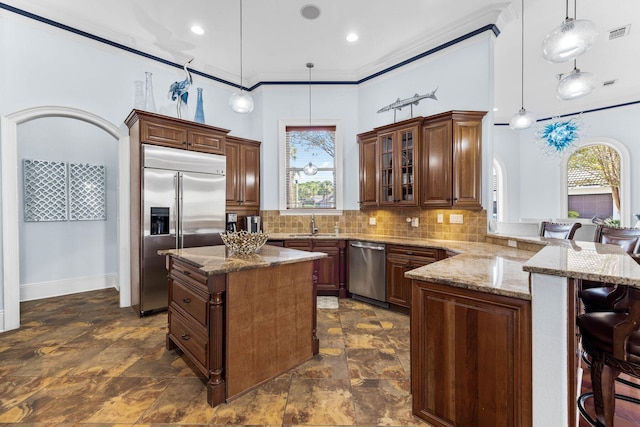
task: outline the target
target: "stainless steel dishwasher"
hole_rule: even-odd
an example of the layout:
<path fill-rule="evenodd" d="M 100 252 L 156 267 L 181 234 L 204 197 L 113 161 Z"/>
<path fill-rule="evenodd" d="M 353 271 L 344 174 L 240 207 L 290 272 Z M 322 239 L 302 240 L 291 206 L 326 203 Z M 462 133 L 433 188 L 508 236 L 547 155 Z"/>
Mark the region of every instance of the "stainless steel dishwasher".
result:
<path fill-rule="evenodd" d="M 386 303 L 385 268 L 386 263 L 385 254 L 385 244 L 357 241 L 350 241 L 349 254 L 349 281 L 348 285 L 349 291 L 354 299 L 358 299 L 369 303 L 388 308 L 390 304 Z"/>

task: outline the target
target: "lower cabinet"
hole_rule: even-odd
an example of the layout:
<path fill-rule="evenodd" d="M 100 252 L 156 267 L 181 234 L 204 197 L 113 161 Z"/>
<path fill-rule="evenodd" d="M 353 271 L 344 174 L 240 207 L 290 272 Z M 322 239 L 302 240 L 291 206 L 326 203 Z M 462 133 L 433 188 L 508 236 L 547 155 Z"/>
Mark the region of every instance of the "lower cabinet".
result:
<path fill-rule="evenodd" d="M 346 240 L 320 239 L 305 239 L 301 240 L 284 240 L 284 247 L 306 251 L 327 253 L 328 257 L 314 261 L 314 278 L 317 284 L 317 291 L 318 295 L 331 296 L 337 296 L 344 299 L 347 295 L 346 284 L 346 258 L 345 254 Z"/>
<path fill-rule="evenodd" d="M 413 414 L 434 426 L 523 427 L 532 425 L 531 306 L 528 301 L 427 282 L 413 281 L 413 289 L 411 319 L 411 382 L 413 405 Z"/>
<path fill-rule="evenodd" d="M 408 271 L 437 261 L 446 257 L 444 251 L 436 249 L 401 246 L 387 245 L 386 250 L 386 299 L 392 308 L 398 309 L 403 312 L 409 312 L 411 307 L 411 279 L 405 278 L 404 273 Z"/>

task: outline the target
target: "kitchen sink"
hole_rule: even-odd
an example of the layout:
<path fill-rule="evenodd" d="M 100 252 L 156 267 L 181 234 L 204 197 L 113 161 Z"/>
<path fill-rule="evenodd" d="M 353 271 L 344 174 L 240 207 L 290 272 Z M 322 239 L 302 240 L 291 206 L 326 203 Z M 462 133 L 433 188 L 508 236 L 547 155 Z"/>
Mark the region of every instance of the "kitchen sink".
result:
<path fill-rule="evenodd" d="M 290 234 L 291 237 L 334 237 L 337 235 L 334 233 L 318 233 L 314 234 L 308 233 L 296 233 L 294 234 Z"/>

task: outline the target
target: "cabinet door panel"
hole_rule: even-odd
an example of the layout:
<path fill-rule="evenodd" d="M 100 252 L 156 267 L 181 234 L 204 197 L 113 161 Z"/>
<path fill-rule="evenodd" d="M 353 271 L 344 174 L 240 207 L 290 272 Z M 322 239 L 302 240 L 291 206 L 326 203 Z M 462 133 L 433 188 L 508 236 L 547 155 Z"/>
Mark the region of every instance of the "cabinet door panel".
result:
<path fill-rule="evenodd" d="M 458 208 L 481 208 L 481 150 L 480 146 L 481 140 L 481 121 L 454 121 L 453 138 L 453 151 L 454 155 L 453 164 L 453 207 Z"/>
<path fill-rule="evenodd" d="M 405 307 L 410 307 L 411 290 L 410 287 L 410 279 L 405 278 L 404 274 L 409 268 L 409 261 L 407 257 L 395 255 L 390 255 L 387 257 L 386 272 L 386 298 L 387 302 L 399 305 Z"/>
<path fill-rule="evenodd" d="M 368 208 L 372 208 L 378 206 L 378 173 L 377 150 L 377 137 L 374 135 L 359 140 L 359 145 L 360 181 L 360 199 L 359 201 L 361 209 Z"/>
<path fill-rule="evenodd" d="M 451 425 L 487 427 L 531 426 L 531 409 L 530 302 L 429 283 L 414 281 L 411 327 L 411 377 L 414 414 L 435 425 Z"/>
<path fill-rule="evenodd" d="M 320 251 L 328 254 L 328 257 L 317 260 L 317 274 L 318 278 L 317 285 L 319 290 L 339 290 L 339 279 L 338 268 L 339 262 L 338 257 L 339 255 L 337 247 L 333 249 L 325 248 L 321 250 L 314 248 L 314 251 Z"/>
<path fill-rule="evenodd" d="M 260 202 L 259 195 L 260 152 L 259 147 L 240 145 L 240 151 L 241 191 L 241 199 L 243 203 L 243 206 L 259 207 Z"/>
<path fill-rule="evenodd" d="M 189 149 L 196 151 L 205 152 L 215 154 L 224 154 L 224 136 L 218 135 L 208 132 L 189 131 L 188 135 Z"/>
<path fill-rule="evenodd" d="M 420 154 L 421 156 L 421 180 L 420 184 L 421 188 L 421 206 L 426 207 L 447 207 L 451 206 L 452 200 L 452 178 L 451 174 L 452 160 L 452 125 L 450 120 L 447 120 L 427 125 L 423 127 L 423 131 Z"/>
<path fill-rule="evenodd" d="M 157 123 L 141 120 L 141 142 L 170 147 L 183 149 L 186 148 L 187 138 L 187 133 L 186 128 L 165 123 Z"/>
<path fill-rule="evenodd" d="M 240 199 L 239 188 L 240 188 L 238 167 L 239 169 L 239 145 L 234 143 L 227 142 L 225 147 L 226 165 L 226 206 L 234 206 L 239 205 Z"/>

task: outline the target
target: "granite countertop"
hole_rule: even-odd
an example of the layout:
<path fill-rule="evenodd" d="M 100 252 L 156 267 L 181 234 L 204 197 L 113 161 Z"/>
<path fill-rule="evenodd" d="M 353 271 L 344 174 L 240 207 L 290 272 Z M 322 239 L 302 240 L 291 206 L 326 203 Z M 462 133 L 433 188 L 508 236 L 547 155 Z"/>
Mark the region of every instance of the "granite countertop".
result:
<path fill-rule="evenodd" d="M 536 253 L 534 252 L 510 247 L 479 242 L 458 241 L 355 234 L 344 233 L 335 235 L 316 235 L 311 238 L 322 238 L 369 241 L 373 242 L 441 249 L 458 254 L 452 257 L 406 272 L 405 277 L 418 280 L 422 280 L 511 297 L 530 300 L 529 273 L 522 270 L 522 265 Z M 299 239 L 310 238 L 309 235 L 280 233 L 272 233 L 269 238 L 274 240 L 285 239 Z"/>
<path fill-rule="evenodd" d="M 193 265 L 205 274 L 210 275 L 227 273 L 249 269 L 262 268 L 278 265 L 309 261 L 326 257 L 328 254 L 317 252 L 310 252 L 265 245 L 256 254 L 242 255 L 230 254 L 224 245 L 200 247 L 181 249 L 159 250 L 158 255 L 169 255 Z"/>
<path fill-rule="evenodd" d="M 602 244 L 590 242 L 571 241 L 571 244 L 560 246 L 546 246 L 525 263 L 523 267 L 524 271 L 549 275 L 627 285 L 640 288 L 640 265 L 621 248 L 615 245 Z"/>
<path fill-rule="evenodd" d="M 522 249 L 490 243 L 412 238 L 344 233 L 311 235 L 302 233 L 272 233 L 269 238 L 273 240 L 292 239 L 333 239 L 358 240 L 382 243 L 442 249 L 458 255 L 406 272 L 405 277 L 517 298 L 531 300 L 529 280 L 529 272 L 636 286 L 640 287 L 640 266 L 618 246 L 540 237 L 518 237 L 488 234 L 486 237 L 513 240 L 526 245 L 519 245 Z"/>

